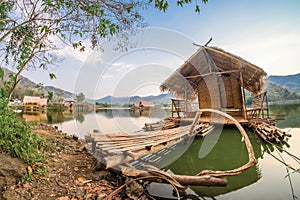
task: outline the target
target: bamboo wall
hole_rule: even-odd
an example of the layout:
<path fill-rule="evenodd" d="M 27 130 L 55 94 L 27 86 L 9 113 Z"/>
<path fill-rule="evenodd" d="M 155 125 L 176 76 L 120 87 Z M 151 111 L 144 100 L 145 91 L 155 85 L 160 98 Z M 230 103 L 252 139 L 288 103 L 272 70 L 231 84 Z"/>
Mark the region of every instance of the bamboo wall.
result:
<path fill-rule="evenodd" d="M 198 98 L 199 108 L 202 109 L 207 108 L 211 108 L 224 111 L 236 118 L 243 118 L 243 104 L 241 84 L 239 79 L 229 74 L 223 75 L 212 74 L 208 76 L 203 77 L 203 80 L 199 83 L 198 88 Z M 206 116 L 211 116 L 208 114 L 203 114 Z"/>

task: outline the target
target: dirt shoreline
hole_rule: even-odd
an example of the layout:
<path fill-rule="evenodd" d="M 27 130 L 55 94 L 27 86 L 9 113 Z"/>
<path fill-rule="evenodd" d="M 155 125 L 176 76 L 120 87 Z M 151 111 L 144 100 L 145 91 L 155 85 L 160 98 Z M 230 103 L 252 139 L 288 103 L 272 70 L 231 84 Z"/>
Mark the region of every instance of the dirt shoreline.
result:
<path fill-rule="evenodd" d="M 11 157 L 4 153 L 0 153 L 0 200 L 5 199 L 9 200 L 14 199 L 44 199 L 53 200 L 98 199 L 104 199 L 117 188 L 124 183 L 124 178 L 114 173 L 104 169 L 100 170 L 96 170 L 97 163 L 93 156 L 85 149 L 83 143 L 76 137 L 65 134 L 54 128 L 45 124 L 39 124 L 33 131 L 47 140 L 45 149 L 47 156 L 43 165 L 46 170 L 45 175 L 37 173 L 31 176 L 37 179 L 25 181 L 23 175 L 31 173 L 35 165 L 31 168 L 20 159 Z M 125 191 L 113 197 L 113 199 L 129 199 Z M 147 199 L 145 195 L 139 195 L 141 199 Z"/>

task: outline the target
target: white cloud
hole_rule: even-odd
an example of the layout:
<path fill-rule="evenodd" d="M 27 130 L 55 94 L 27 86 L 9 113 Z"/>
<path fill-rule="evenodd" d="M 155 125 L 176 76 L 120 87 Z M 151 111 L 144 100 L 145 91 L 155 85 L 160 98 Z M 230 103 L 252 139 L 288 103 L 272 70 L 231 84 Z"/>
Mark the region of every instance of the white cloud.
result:
<path fill-rule="evenodd" d="M 118 72 L 128 71 L 133 69 L 137 66 L 135 64 L 131 63 L 119 62 L 115 62 L 117 63 L 113 63 L 109 66 L 113 67 L 109 69 L 114 69 Z"/>
<path fill-rule="evenodd" d="M 261 36 L 264 38 L 251 37 L 251 39 L 236 42 L 230 45 L 226 46 L 226 50 L 240 56 L 250 62 L 257 65 L 265 70 L 268 74 L 273 75 L 285 75 L 292 74 L 300 72 L 300 66 L 297 59 L 300 55 L 300 33 L 296 33 L 277 34 L 273 34 L 269 36 Z"/>
<path fill-rule="evenodd" d="M 59 55 L 60 55 L 66 58 L 75 59 L 83 63 L 87 58 L 90 55 L 91 51 L 87 46 L 85 49 L 85 51 L 81 52 L 80 53 L 79 49 L 74 49 L 74 48 L 67 45 L 65 45 L 62 49 L 58 50 Z"/>

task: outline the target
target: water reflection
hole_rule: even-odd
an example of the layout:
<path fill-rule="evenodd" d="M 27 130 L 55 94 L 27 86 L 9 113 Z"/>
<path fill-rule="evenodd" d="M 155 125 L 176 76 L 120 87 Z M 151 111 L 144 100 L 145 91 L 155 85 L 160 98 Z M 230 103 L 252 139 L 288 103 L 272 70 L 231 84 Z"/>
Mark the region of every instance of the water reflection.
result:
<path fill-rule="evenodd" d="M 237 168 L 248 162 L 248 155 L 246 147 L 238 130 L 231 128 L 224 128 L 215 146 L 205 157 L 201 157 L 202 152 L 200 152 L 204 139 L 195 139 L 189 148 L 174 162 L 164 168 L 167 171 L 177 174 L 194 175 L 205 169 L 216 170 L 229 170 Z M 250 168 L 239 175 L 230 177 L 226 177 L 228 180 L 228 185 L 225 187 L 191 187 L 188 193 L 191 195 L 195 195 L 199 197 L 212 197 L 234 191 L 257 182 L 261 177 L 261 173 L 258 165 L 257 165 Z M 169 198 L 173 197 L 166 194 L 172 194 L 172 190 L 166 192 L 166 190 L 171 189 L 168 186 L 160 184 L 150 184 L 149 191 L 151 195 Z M 261 158 L 263 154 L 261 146 L 254 134 L 249 133 L 249 138 L 253 146 L 256 159 Z M 213 132 L 205 137 L 211 137 L 219 131 L 215 129 Z M 168 155 L 168 157 L 172 157 L 172 155 Z"/>
<path fill-rule="evenodd" d="M 300 104 L 295 104 L 291 105 L 274 105 L 270 106 L 270 113 L 278 116 L 279 115 L 280 117 L 276 124 L 279 128 L 296 128 L 300 127 Z"/>
<path fill-rule="evenodd" d="M 170 114 L 170 109 L 164 109 L 156 108 L 154 109 L 143 110 L 137 109 L 107 109 L 97 110 L 96 114 L 100 114 L 110 119 L 116 117 L 131 117 L 135 118 L 146 117 L 163 119 L 164 118 Z"/>
<path fill-rule="evenodd" d="M 29 112 L 27 111 L 20 114 L 26 121 L 31 122 L 41 122 L 50 124 L 58 126 L 62 131 L 71 134 L 75 134 L 82 138 L 89 132 L 91 132 L 95 129 L 102 133 L 113 132 L 129 132 L 140 131 L 146 122 L 155 122 L 167 117 L 171 111 L 163 109 L 156 108 L 151 110 L 136 111 L 127 109 L 107 109 L 99 110 L 96 112 L 75 112 L 71 110 L 59 111 L 52 110 L 48 110 L 45 112 L 35 111 L 37 112 Z"/>
<path fill-rule="evenodd" d="M 24 111 L 20 114 L 22 118 L 23 118 L 28 122 L 39 122 L 46 123 L 50 124 L 61 123 L 74 119 L 74 118 L 73 114 L 69 111 L 53 111 L 49 110 L 47 111 Z"/>
<path fill-rule="evenodd" d="M 47 113 L 46 112 L 38 111 L 24 111 L 22 115 L 23 119 L 24 117 L 27 122 L 48 122 L 47 115 Z"/>

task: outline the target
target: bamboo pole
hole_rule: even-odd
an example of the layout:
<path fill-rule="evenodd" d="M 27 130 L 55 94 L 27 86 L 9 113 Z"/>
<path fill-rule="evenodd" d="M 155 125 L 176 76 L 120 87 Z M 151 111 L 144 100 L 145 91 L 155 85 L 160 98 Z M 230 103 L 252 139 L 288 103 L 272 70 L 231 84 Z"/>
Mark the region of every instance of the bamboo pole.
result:
<path fill-rule="evenodd" d="M 232 70 L 217 72 L 211 72 L 204 74 L 189 76 L 184 77 L 184 78 L 189 79 L 203 77 L 214 74 L 219 75 L 232 73 L 236 73 L 242 71 L 239 69 L 237 70 Z"/>
<path fill-rule="evenodd" d="M 241 70 L 240 73 L 240 77 L 241 91 L 242 95 L 243 111 L 243 115 L 245 120 L 247 120 L 248 116 L 247 116 L 246 101 L 245 93 L 244 84 L 243 76 L 242 74 L 244 70 Z"/>
<path fill-rule="evenodd" d="M 253 129 L 263 140 L 267 141 L 274 142 L 278 143 L 285 142 L 285 137 L 289 137 L 291 135 L 288 135 L 283 131 L 273 125 L 263 121 L 251 121 L 249 125 L 249 127 Z"/>

